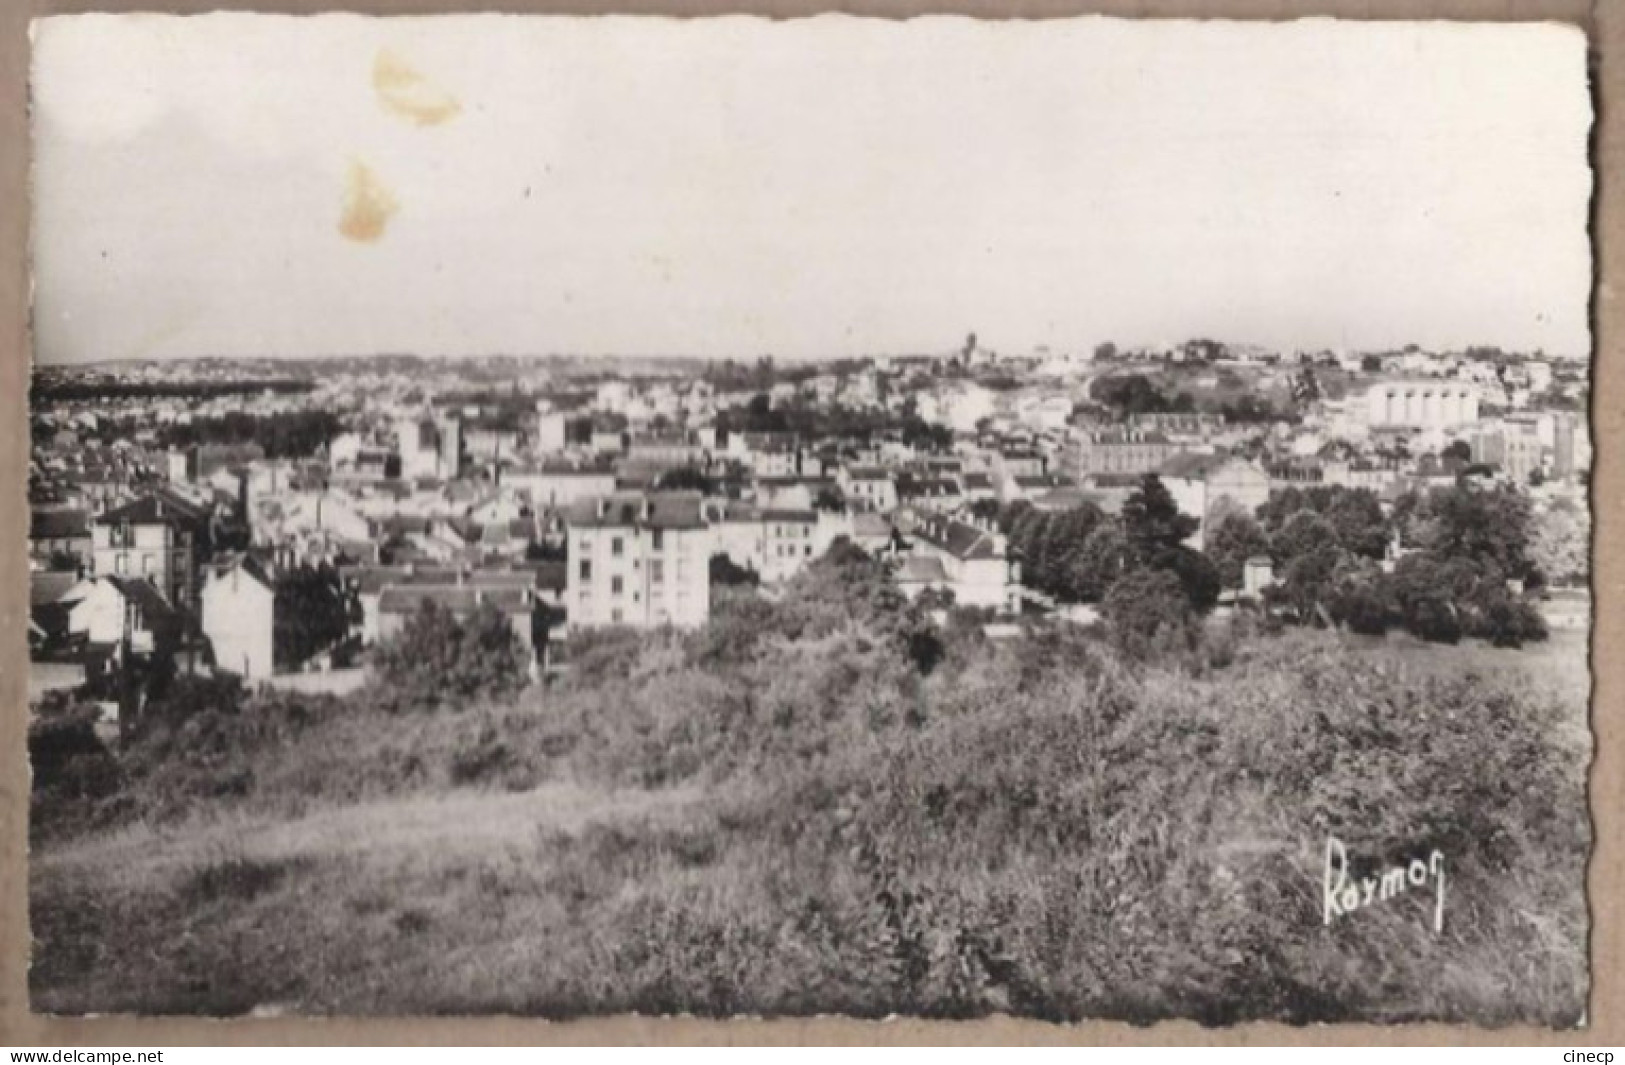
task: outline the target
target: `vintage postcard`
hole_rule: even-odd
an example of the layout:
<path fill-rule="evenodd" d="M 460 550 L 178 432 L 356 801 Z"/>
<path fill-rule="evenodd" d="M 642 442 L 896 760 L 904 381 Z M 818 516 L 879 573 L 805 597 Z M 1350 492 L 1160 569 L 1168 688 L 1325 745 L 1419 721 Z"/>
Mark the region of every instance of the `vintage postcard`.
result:
<path fill-rule="evenodd" d="M 1568 1028 L 1587 1023 L 1591 578 L 1591 108 L 1584 33 L 1559 24 L 722 19 L 84 14 L 34 22 L 29 674 L 31 1006 L 49 1014 L 1012 1017 L 1060 1021 L 1433 1021 Z"/>

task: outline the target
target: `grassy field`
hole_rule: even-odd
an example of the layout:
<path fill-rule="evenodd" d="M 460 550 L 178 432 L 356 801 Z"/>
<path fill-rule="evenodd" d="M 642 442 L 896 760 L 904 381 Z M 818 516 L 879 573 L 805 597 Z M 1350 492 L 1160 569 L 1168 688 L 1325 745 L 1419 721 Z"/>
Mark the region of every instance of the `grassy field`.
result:
<path fill-rule="evenodd" d="M 1584 641 L 1569 635 L 1521 652 L 1298 633 L 1251 643 L 1226 667 L 1130 668 L 1089 643 L 1038 639 L 997 647 L 963 638 L 926 677 L 863 623 L 788 617 L 779 605 L 720 619 L 708 633 L 623 642 L 584 656 L 567 682 L 508 704 L 398 717 L 346 704 L 192 736 L 190 769 L 129 781 L 123 812 L 92 829 L 39 833 L 31 866 L 34 1007 L 49 1012 L 408 1014 L 661 1012 L 974 1016 L 997 1011 L 1054 1019 L 1459 1019 L 1574 1024 L 1587 994 L 1584 775 L 1590 757 Z M 1452 874 L 1445 933 L 1431 933 L 1429 900 L 1406 896 L 1326 928 L 1319 906 L 1323 847 L 1334 832 L 1371 867 L 1439 847 Z"/>

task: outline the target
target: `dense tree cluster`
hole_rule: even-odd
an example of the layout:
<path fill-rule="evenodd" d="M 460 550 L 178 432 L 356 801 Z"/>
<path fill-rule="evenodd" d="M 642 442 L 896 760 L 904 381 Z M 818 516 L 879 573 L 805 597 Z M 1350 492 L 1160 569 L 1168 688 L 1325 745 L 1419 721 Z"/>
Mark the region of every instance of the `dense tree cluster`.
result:
<path fill-rule="evenodd" d="M 1125 416 L 1153 413 L 1176 412 L 1190 412 L 1196 409 L 1194 398 L 1188 392 L 1180 392 L 1170 395 L 1142 374 L 1108 375 L 1096 379 L 1089 385 L 1089 398 L 1095 402 Z"/>
<path fill-rule="evenodd" d="M 384 686 L 384 699 L 395 709 L 430 709 L 441 706 L 462 707 L 481 697 L 502 697 L 522 688 L 528 680 L 527 656 L 504 615 L 487 603 L 464 619 L 427 599 L 397 637 L 378 648 L 376 664 Z"/>
<path fill-rule="evenodd" d="M 1149 474 L 1114 518 L 1088 502 L 1067 511 L 1042 511 L 1021 500 L 1000 512 L 997 520 L 1022 562 L 1024 582 L 1064 603 L 1101 603 L 1104 615 L 1123 632 L 1143 632 L 1149 610 L 1169 626 L 1180 629 L 1215 606 L 1221 586 L 1220 574 L 1211 561 L 1184 543 L 1196 530 L 1197 520 L 1181 513 L 1160 479 Z M 1176 600 L 1178 609 L 1163 609 Z M 1171 588 L 1173 598 L 1160 594 Z"/>
<path fill-rule="evenodd" d="M 1556 504 L 1535 516 L 1525 493 L 1506 486 L 1486 487 L 1472 481 L 1402 497 L 1388 514 L 1370 490 L 1337 486 L 1292 487 L 1273 495 L 1255 513 L 1218 507 L 1199 553 L 1185 543 L 1197 529 L 1198 519 L 1181 513 L 1159 478 L 1149 474 L 1114 518 L 1089 502 L 1068 511 L 1043 511 L 1022 500 L 1006 507 L 984 504 L 978 516 L 995 518 L 1023 565 L 1023 583 L 1064 603 L 1097 603 L 1121 635 L 1145 635 L 1147 615 L 1159 612 L 1171 630 L 1212 609 L 1222 588 L 1240 589 L 1247 560 L 1265 558 L 1272 565 L 1273 583 L 1266 593 L 1267 605 L 1284 619 L 1310 625 L 1345 625 L 1356 632 L 1377 634 L 1400 627 L 1428 640 L 1450 641 L 1471 635 L 1511 646 L 1546 636 L 1540 616 L 1518 587 L 1534 588 L 1544 580 L 1578 580 L 1586 574 L 1589 527 L 1573 506 Z M 1166 609 L 1171 587 L 1180 590 L 1181 610 Z M 1393 547 L 1403 548 L 1390 573 L 1383 565 Z"/>
<path fill-rule="evenodd" d="M 33 398 L 36 403 L 89 401 L 121 399 L 154 399 L 173 398 L 203 400 L 239 395 L 256 395 L 268 392 L 278 394 L 297 394 L 311 392 L 316 387 L 313 380 L 289 379 L 249 379 L 229 381 L 190 381 L 156 382 L 109 379 L 77 379 L 62 381 L 36 382 L 33 388 Z"/>
<path fill-rule="evenodd" d="M 277 665 L 281 667 L 296 666 L 343 640 L 349 630 L 354 611 L 360 609 L 346 592 L 336 571 L 326 564 L 319 566 L 299 566 L 278 574 L 274 588 L 275 597 L 273 646 Z"/>
<path fill-rule="evenodd" d="M 713 586 L 742 587 L 753 587 L 758 585 L 760 581 L 759 575 L 752 567 L 735 563 L 725 552 L 711 555 L 709 562 L 709 581 Z"/>
<path fill-rule="evenodd" d="M 338 417 L 328 409 L 263 414 L 235 411 L 219 416 L 195 419 L 189 423 L 165 425 L 159 432 L 159 446 L 182 448 L 203 444 L 259 444 L 268 458 L 305 458 L 315 454 L 344 429 Z"/>
<path fill-rule="evenodd" d="M 1214 531 L 1220 569 L 1229 578 L 1242 551 L 1257 553 L 1265 546 L 1275 566 L 1276 584 L 1266 593 L 1273 606 L 1305 624 L 1341 623 L 1358 632 L 1376 635 L 1396 627 L 1428 640 L 1452 643 L 1464 636 L 1481 637 L 1506 646 L 1546 636 L 1541 616 L 1515 587 L 1538 585 L 1544 578 L 1531 553 L 1534 524 L 1528 496 L 1509 486 L 1484 487 L 1466 478 L 1454 486 L 1402 496 L 1386 517 L 1374 496 L 1358 489 L 1318 488 L 1280 493 L 1259 509 L 1256 524 L 1243 516 L 1231 516 Z M 1389 573 L 1380 564 L 1391 539 L 1404 551 Z"/>
<path fill-rule="evenodd" d="M 952 430 L 948 427 L 922 418 L 915 407 L 907 403 L 898 411 L 876 408 L 856 408 L 838 404 L 814 404 L 797 400 L 775 406 L 766 394 L 759 394 L 743 407 L 736 407 L 719 413 L 717 421 L 719 436 L 725 438 L 736 432 L 776 432 L 793 433 L 806 442 L 833 439 L 865 445 L 882 439 L 895 438 L 922 451 L 945 452 L 952 446 Z"/>

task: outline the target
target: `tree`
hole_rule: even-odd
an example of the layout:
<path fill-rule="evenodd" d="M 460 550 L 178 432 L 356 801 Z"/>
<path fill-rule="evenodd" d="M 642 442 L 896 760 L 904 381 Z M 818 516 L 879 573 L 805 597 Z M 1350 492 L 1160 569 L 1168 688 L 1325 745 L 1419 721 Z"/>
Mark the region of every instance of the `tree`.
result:
<path fill-rule="evenodd" d="M 1178 546 L 1195 532 L 1200 523 L 1198 519 L 1182 513 L 1160 478 L 1153 474 L 1146 474 L 1137 489 L 1124 501 L 1120 516 L 1126 538 L 1136 560 L 1144 564 L 1166 549 Z"/>
<path fill-rule="evenodd" d="M 1119 645 L 1132 653 L 1143 653 L 1156 637 L 1187 632 L 1192 620 L 1190 604 L 1178 578 L 1167 570 L 1137 569 L 1115 582 L 1102 603 L 1102 611 L 1114 639 Z"/>
<path fill-rule="evenodd" d="M 1100 602 L 1117 581 L 1130 569 L 1132 562 L 1132 551 L 1119 523 L 1115 521 L 1104 521 L 1093 530 L 1069 562 L 1067 568 L 1067 583 L 1072 598 L 1079 602 Z"/>
<path fill-rule="evenodd" d="M 1337 589 L 1334 578 L 1341 556 L 1335 544 L 1323 541 L 1319 546 L 1305 550 L 1291 557 L 1286 564 L 1279 582 L 1271 588 L 1272 598 L 1287 605 L 1302 623 L 1313 623 L 1324 611 L 1328 611 Z"/>
<path fill-rule="evenodd" d="M 297 666 L 343 639 L 349 631 L 350 617 L 349 599 L 335 571 L 326 566 L 314 567 L 303 565 L 278 574 L 274 588 L 273 649 L 276 665 L 284 667 Z"/>
<path fill-rule="evenodd" d="M 1471 445 L 1465 440 L 1458 439 L 1453 441 L 1440 450 L 1440 459 L 1454 458 L 1463 464 L 1471 463 L 1473 459 Z"/>
<path fill-rule="evenodd" d="M 1173 574 L 1179 582 L 1191 609 L 1198 614 L 1205 614 L 1216 605 L 1222 584 L 1217 568 L 1205 555 L 1187 546 L 1179 545 L 1164 550 L 1151 561 L 1152 568 Z"/>
<path fill-rule="evenodd" d="M 1455 607 L 1443 598 L 1433 595 L 1427 595 L 1413 601 L 1406 610 L 1404 615 L 1406 628 L 1414 635 L 1430 642 L 1453 644 L 1459 642 L 1462 635 L 1462 629 Z"/>
<path fill-rule="evenodd" d="M 1338 593 L 1330 608 L 1334 619 L 1348 626 L 1351 631 L 1364 635 L 1384 635 L 1393 621 L 1395 609 L 1381 582 L 1349 587 Z"/>
<path fill-rule="evenodd" d="M 1248 558 L 1261 555 L 1269 556 L 1271 549 L 1269 538 L 1257 521 L 1246 513 L 1235 511 L 1226 515 L 1205 537 L 1205 551 L 1214 564 L 1224 588 L 1238 588 L 1242 585 L 1244 565 Z"/>
<path fill-rule="evenodd" d="M 1548 584 L 1566 584 L 1582 583 L 1588 578 L 1590 567 L 1590 515 L 1586 508 L 1576 506 L 1568 500 L 1557 500 L 1534 518 L 1533 534 L 1529 547 L 1530 559 Z"/>
<path fill-rule="evenodd" d="M 487 602 L 463 620 L 430 599 L 425 599 L 399 635 L 379 649 L 378 665 L 387 689 L 387 702 L 396 709 L 461 707 L 478 698 L 500 698 L 516 692 L 526 682 L 528 665 L 523 648 L 504 614 Z"/>
<path fill-rule="evenodd" d="M 846 508 L 846 499 L 838 486 L 826 485 L 820 488 L 814 497 L 812 502 L 814 510 L 837 513 L 845 512 Z"/>
<path fill-rule="evenodd" d="M 1372 374 L 1381 373 L 1383 369 L 1383 361 L 1381 356 L 1376 354 L 1365 354 L 1361 360 L 1361 368 L 1364 373 Z"/>
<path fill-rule="evenodd" d="M 1534 519 L 1529 499 L 1520 489 L 1504 485 L 1488 488 L 1459 483 L 1451 487 L 1432 490 L 1423 501 L 1418 540 L 1422 548 L 1442 558 L 1459 558 L 1493 562 L 1506 576 L 1528 580 L 1535 570 L 1526 556 Z"/>
<path fill-rule="evenodd" d="M 656 487 L 663 491 L 696 491 L 706 495 L 712 494 L 715 486 L 712 480 L 696 467 L 690 466 L 683 466 L 665 472 L 657 478 Z"/>
<path fill-rule="evenodd" d="M 734 587 L 745 586 L 753 587 L 759 584 L 759 575 L 753 568 L 738 565 L 725 553 L 712 554 L 709 563 L 709 579 L 711 584 Z"/>
<path fill-rule="evenodd" d="M 1338 487 L 1333 489 L 1322 513 L 1334 531 L 1339 545 L 1346 551 L 1372 559 L 1381 559 L 1386 553 L 1389 538 L 1388 525 L 1377 496 L 1368 489 L 1351 489 Z"/>
<path fill-rule="evenodd" d="M 1313 511 L 1303 509 L 1287 520 L 1271 538 L 1273 557 L 1278 566 L 1287 567 L 1298 558 L 1330 548 L 1335 550 L 1338 545 L 1337 534 L 1331 523 Z"/>

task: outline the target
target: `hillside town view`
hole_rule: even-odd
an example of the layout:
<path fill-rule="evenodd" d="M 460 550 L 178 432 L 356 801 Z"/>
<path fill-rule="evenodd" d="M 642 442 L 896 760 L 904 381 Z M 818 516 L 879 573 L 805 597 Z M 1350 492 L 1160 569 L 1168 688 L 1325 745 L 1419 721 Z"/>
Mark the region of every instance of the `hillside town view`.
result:
<path fill-rule="evenodd" d="M 1093 626 L 1165 589 L 1195 616 L 1241 609 L 1287 623 L 1515 643 L 1588 623 L 1586 366 L 1480 348 L 1464 352 L 1276 353 L 1200 341 L 1160 349 L 1001 356 L 970 339 L 952 353 L 817 364 L 658 362 L 610 372 L 561 360 L 343 360 L 312 366 L 208 361 L 40 371 L 32 421 L 31 636 L 36 692 L 88 684 L 103 695 L 107 724 L 141 713 L 142 688 L 126 680 L 186 668 L 279 684 L 358 683 L 368 653 L 431 608 L 465 621 L 479 610 L 501 615 L 524 648 L 530 678 L 568 667 L 568 635 L 590 629 L 704 624 L 717 586 L 780 587 L 841 541 L 887 562 L 899 591 L 936 609 L 976 612 L 990 637 L 1018 639 L 1033 622 Z M 1150 521 L 1167 542 L 1154 558 L 1136 551 Z M 1138 595 L 1112 598 L 1113 585 L 1133 572 Z"/>
<path fill-rule="evenodd" d="M 1557 23 L 806 18 L 304 17 L 231 13 L 42 17 L 30 33 L 31 259 L 27 618 L 29 1007 L 39 1015 L 806 1019 L 776 1031 L 805 1039 L 821 1018 L 1302 1024 L 1437 1022 L 1576 1029 L 1596 1015 L 1590 963 L 1592 535 L 1592 65 L 1585 33 Z"/>
<path fill-rule="evenodd" d="M 45 1004 L 184 1012 L 443 1010 L 590 1013 L 621 1009 L 965 1013 L 1013 1009 L 1044 1017 L 1529 1017 L 1566 1024 L 1586 985 L 1583 940 L 1585 642 L 1590 623 L 1587 365 L 1501 349 L 1280 352 L 1216 342 L 1003 355 L 974 335 L 940 353 L 821 362 L 396 357 L 105 364 L 37 369 L 32 400 L 30 631 L 37 953 L 31 980 Z M 1254 805 L 1224 816 L 1222 839 L 1293 839 L 1300 814 L 1379 851 L 1420 824 L 1472 871 L 1534 861 L 1549 877 L 1504 888 L 1560 922 L 1544 949 L 1504 953 L 1515 917 L 1452 930 L 1475 981 L 1436 984 L 1422 955 L 1386 993 L 1357 989 L 1319 946 L 1257 974 L 1164 957 L 1172 921 L 1205 959 L 1238 936 L 1300 936 L 1318 925 L 1315 893 L 1292 888 L 1303 841 L 1216 851 L 1197 891 L 1161 828 L 1173 764 L 1206 766 L 1191 792 L 1228 805 L 1248 778 Z M 1390 794 L 1397 771 L 1463 782 L 1397 797 L 1380 825 L 1336 795 Z M 424 959 L 511 936 L 517 952 L 424 976 Z M 170 889 L 113 890 L 133 840 Z M 1118 897 L 1107 884 L 1150 861 L 1155 891 Z M 1351 922 L 1330 949 L 1387 956 Z M 1260 907 L 1226 869 L 1277 878 Z M 1558 826 L 1536 838 L 1507 831 L 1532 815 Z"/>

